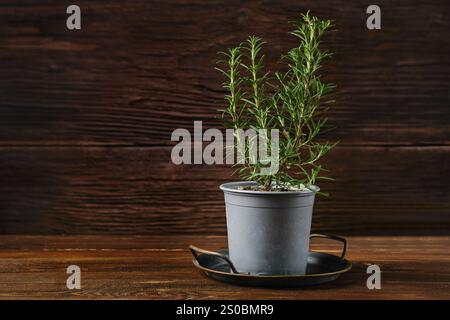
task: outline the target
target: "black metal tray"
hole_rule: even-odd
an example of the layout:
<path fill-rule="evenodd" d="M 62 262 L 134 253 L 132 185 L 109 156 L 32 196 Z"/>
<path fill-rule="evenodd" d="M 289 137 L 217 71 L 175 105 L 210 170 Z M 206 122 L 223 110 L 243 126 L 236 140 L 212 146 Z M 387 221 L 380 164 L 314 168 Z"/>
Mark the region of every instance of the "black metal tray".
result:
<path fill-rule="evenodd" d="M 256 274 L 242 273 L 238 272 L 229 258 L 227 250 L 220 250 L 217 252 L 208 251 L 191 245 L 189 248 L 194 257 L 193 264 L 209 277 L 221 281 L 237 285 L 271 287 L 294 287 L 316 285 L 330 282 L 336 280 L 341 274 L 350 270 L 352 266 L 351 262 L 345 259 L 347 248 L 347 241 L 343 238 L 336 236 L 317 234 L 312 234 L 309 238 L 324 238 L 336 240 L 343 243 L 343 249 L 340 257 L 326 253 L 314 252 L 309 252 L 307 270 L 305 275 L 286 275 Z"/>

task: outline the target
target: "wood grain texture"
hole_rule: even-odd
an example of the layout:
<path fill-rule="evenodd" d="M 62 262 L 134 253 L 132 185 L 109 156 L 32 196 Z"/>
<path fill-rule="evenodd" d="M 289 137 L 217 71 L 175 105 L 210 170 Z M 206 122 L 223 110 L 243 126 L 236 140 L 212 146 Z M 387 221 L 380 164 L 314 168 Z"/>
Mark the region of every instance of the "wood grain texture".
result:
<path fill-rule="evenodd" d="M 181 233 L 224 234 L 226 230 L 223 194 L 218 188 L 219 184 L 231 180 L 232 169 L 224 166 L 188 165 L 176 166 L 169 161 L 170 148 L 74 148 L 54 148 L 0 149 L 0 175 L 4 178 L 0 188 L 0 201 L 3 205 L 0 226 L 0 233 L 56 233 L 79 234 L 99 233 L 122 234 L 170 234 Z M 450 148 L 428 148 L 406 147 L 402 148 L 376 147 L 366 148 L 339 147 L 328 157 L 329 167 L 335 174 L 337 181 L 320 186 L 332 194 L 329 198 L 317 197 L 313 222 L 316 229 L 344 234 L 431 234 L 436 233 L 447 234 L 450 227 L 449 190 L 445 178 L 449 172 Z"/>
<path fill-rule="evenodd" d="M 314 14 L 335 20 L 337 30 L 326 39 L 324 46 L 337 54 L 324 68 L 325 78 L 338 84 L 337 103 L 328 116 L 336 129 L 322 137 L 341 141 L 340 147 L 325 161 L 338 182 L 321 186 L 333 196 L 318 201 L 313 225 L 321 230 L 347 234 L 444 234 L 450 232 L 449 183 L 450 118 L 449 109 L 450 83 L 450 3 L 443 0 L 377 1 L 382 10 L 382 30 L 370 31 L 365 27 L 367 2 L 338 0 L 314 1 L 220 0 L 118 1 L 76 1 L 82 9 L 82 31 L 68 31 L 65 26 L 67 1 L 24 0 L 0 3 L 0 233 L 65 234 L 115 233 L 122 234 L 154 234 L 179 233 L 225 234 L 225 225 L 222 195 L 217 188 L 220 183 L 230 180 L 231 169 L 221 167 L 175 166 L 170 163 L 170 133 L 177 127 L 192 129 L 193 120 L 204 120 L 205 128 L 220 125 L 215 118 L 224 92 L 220 87 L 221 76 L 213 70 L 217 52 L 240 42 L 249 34 L 258 34 L 267 40 L 268 69 L 278 70 L 278 56 L 294 45 L 296 41 L 286 33 L 291 29 L 287 22 L 309 9 Z"/>
<path fill-rule="evenodd" d="M 123 237 L 101 236 L 0 236 L 0 299 L 189 299 L 450 299 L 450 258 L 447 252 L 450 245 L 450 237 L 350 237 L 348 257 L 353 263 L 353 269 L 334 282 L 320 286 L 298 289 L 270 289 L 239 287 L 221 283 L 207 278 L 194 268 L 187 248 L 188 244 L 197 244 L 213 251 L 226 246 L 226 238 L 217 236 L 183 236 L 143 237 L 133 236 Z M 71 263 L 81 267 L 82 290 L 67 290 L 66 285 L 66 269 Z M 368 264 L 378 264 L 382 271 L 381 278 L 382 290 L 368 290 L 366 286 Z M 340 248 L 334 242 L 318 240 L 312 243 L 312 250 L 339 254 Z"/>
<path fill-rule="evenodd" d="M 329 136 L 346 144 L 450 144 L 448 112 L 450 83 L 450 40 L 447 33 L 450 28 L 448 1 L 378 1 L 382 9 L 382 31 L 369 31 L 365 26 L 367 2 L 363 1 L 301 1 L 185 1 L 181 0 L 161 1 L 138 0 L 124 5 L 123 1 L 79 1 L 83 16 L 81 31 L 68 31 L 65 26 L 65 8 L 69 2 L 36 0 L 14 5 L 10 2 L 0 4 L 0 83 L 1 92 L 0 127 L 1 145 L 58 144 L 168 145 L 173 128 L 192 126 L 193 120 L 203 120 L 208 126 L 219 125 L 215 119 L 224 91 L 219 87 L 223 80 L 213 67 L 217 59 L 216 52 L 241 42 L 250 34 L 258 34 L 267 40 L 268 69 L 279 70 L 278 56 L 295 45 L 295 39 L 287 34 L 292 27 L 287 23 L 308 9 L 319 16 L 334 19 L 338 31 L 327 37 L 325 46 L 337 54 L 324 70 L 328 80 L 336 82 L 339 88 L 338 102 L 330 114 L 330 122 L 338 128 Z"/>

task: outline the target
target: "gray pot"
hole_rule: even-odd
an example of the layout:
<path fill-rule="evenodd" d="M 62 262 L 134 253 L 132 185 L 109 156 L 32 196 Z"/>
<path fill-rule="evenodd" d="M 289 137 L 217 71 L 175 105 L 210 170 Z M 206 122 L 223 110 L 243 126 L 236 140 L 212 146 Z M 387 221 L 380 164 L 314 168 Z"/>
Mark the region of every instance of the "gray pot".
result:
<path fill-rule="evenodd" d="M 309 191 L 291 191 L 275 192 L 243 190 L 237 188 L 256 184 L 252 182 L 234 182 L 221 185 L 219 189 L 224 190 L 226 209 L 229 256 L 238 272 L 257 274 L 289 274 L 304 275 L 306 270 L 309 247 L 309 239 L 315 192 Z"/>

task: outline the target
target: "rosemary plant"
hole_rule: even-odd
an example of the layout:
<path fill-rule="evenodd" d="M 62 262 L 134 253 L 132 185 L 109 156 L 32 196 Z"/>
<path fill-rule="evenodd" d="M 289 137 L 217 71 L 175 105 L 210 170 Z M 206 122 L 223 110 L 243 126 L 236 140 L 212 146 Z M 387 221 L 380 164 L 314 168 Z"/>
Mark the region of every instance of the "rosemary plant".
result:
<path fill-rule="evenodd" d="M 264 56 L 261 52 L 264 42 L 256 36 L 250 36 L 247 41 L 220 54 L 226 58 L 218 63 L 226 63 L 227 69 L 215 68 L 226 76 L 227 81 L 224 86 L 228 92 L 225 96 L 226 106 L 221 115 L 226 128 L 239 129 L 266 129 L 269 133 L 272 128 L 280 131 L 279 144 L 279 170 L 271 175 L 261 175 L 260 170 L 264 163 L 248 161 L 236 164 L 240 167 L 236 171 L 244 180 L 258 182 L 258 188 L 269 191 L 308 189 L 317 191 L 316 182 L 321 179 L 332 179 L 318 174 L 325 170 L 318 162 L 336 143 L 318 142 L 317 138 L 328 120 L 321 115 L 328 109 L 326 105 L 332 102 L 330 95 L 335 85 L 321 81 L 319 73 L 322 62 L 332 54 L 319 48 L 323 35 L 333 24 L 328 20 L 322 21 L 308 13 L 301 16 L 300 21 L 294 23 L 296 29 L 289 33 L 299 39 L 299 45 L 291 50 L 280 59 L 286 67 L 286 71 L 270 74 L 264 71 Z"/>

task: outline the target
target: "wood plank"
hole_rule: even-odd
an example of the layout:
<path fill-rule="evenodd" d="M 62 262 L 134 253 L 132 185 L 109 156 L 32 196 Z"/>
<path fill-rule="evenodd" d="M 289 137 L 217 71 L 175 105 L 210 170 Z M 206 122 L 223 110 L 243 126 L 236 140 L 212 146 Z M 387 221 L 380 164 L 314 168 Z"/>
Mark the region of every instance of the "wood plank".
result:
<path fill-rule="evenodd" d="M 353 262 L 353 269 L 333 283 L 299 290 L 278 290 L 259 288 L 238 287 L 211 280 L 200 274 L 192 265 L 187 246 L 193 243 L 215 250 L 226 246 L 226 237 L 191 236 L 113 237 L 7 236 L 1 235 L 0 240 L 0 299 L 159 299 L 450 299 L 450 259 L 446 249 L 450 246 L 450 237 L 352 237 L 348 239 L 350 246 L 347 258 Z M 72 263 L 80 266 L 82 274 L 82 290 L 67 290 L 66 285 L 66 267 Z M 366 268 L 368 264 L 378 264 L 382 271 L 381 278 L 382 290 L 367 290 L 366 285 Z M 333 242 L 316 240 L 310 249 L 338 254 L 340 248 Z"/>
<path fill-rule="evenodd" d="M 170 148 L 161 147 L 149 148 L 134 147 L 124 148 L 93 147 L 79 148 L 65 147 L 55 148 L 0 148 L 0 200 L 1 206 L 0 233 L 6 234 L 226 234 L 223 196 L 218 187 L 220 183 L 238 179 L 230 176 L 233 169 L 224 166 L 188 165 L 175 166 L 170 160 Z M 449 177 L 450 147 L 367 147 L 363 148 L 337 147 L 329 156 L 325 164 L 337 181 L 320 185 L 323 190 L 332 193 L 329 198 L 319 197 L 316 202 L 313 226 L 317 230 L 347 234 L 448 234 L 450 227 L 449 185 L 444 177 Z"/>
<path fill-rule="evenodd" d="M 221 77 L 213 69 L 217 52 L 240 42 L 249 34 L 259 34 L 271 44 L 267 49 L 269 70 L 278 70 L 277 57 L 295 44 L 294 39 L 286 34 L 291 27 L 286 23 L 308 9 L 318 16 L 335 19 L 338 31 L 328 38 L 324 45 L 336 53 L 334 60 L 325 67 L 326 78 L 338 84 L 337 104 L 330 114 L 330 121 L 337 129 L 324 137 L 341 140 L 344 145 L 450 145 L 448 118 L 450 71 L 448 30 L 450 26 L 446 13 L 450 9 L 448 1 L 377 1 L 382 10 L 382 31 L 368 31 L 365 26 L 367 2 L 334 0 L 320 1 L 239 1 L 235 0 L 193 1 L 176 0 L 164 1 L 137 0 L 124 6 L 122 1 L 95 2 L 84 0 L 76 2 L 83 10 L 82 30 L 75 32 L 65 29 L 65 4 L 54 0 L 44 1 L 30 0 L 20 4 L 0 3 L 0 145 L 141 145 L 158 146 L 170 144 L 170 134 L 175 128 L 192 126 L 193 120 L 204 120 L 207 126 L 218 126 L 216 115 L 224 92 L 220 89 Z"/>

